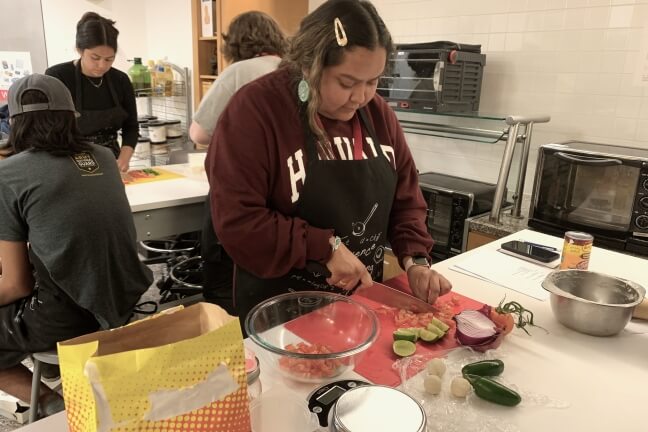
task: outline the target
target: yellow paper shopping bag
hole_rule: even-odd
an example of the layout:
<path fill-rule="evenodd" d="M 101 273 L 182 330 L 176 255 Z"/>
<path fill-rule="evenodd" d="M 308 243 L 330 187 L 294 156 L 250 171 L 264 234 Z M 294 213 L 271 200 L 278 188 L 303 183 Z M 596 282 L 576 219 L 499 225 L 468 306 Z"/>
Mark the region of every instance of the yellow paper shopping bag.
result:
<path fill-rule="evenodd" d="M 169 314 L 163 314 L 116 329 L 98 332 L 59 343 L 58 349 L 64 396 L 69 426 L 71 432 L 144 431 L 185 431 L 250 432 L 250 423 L 242 336 L 238 319 L 229 315 L 218 306 L 206 303 L 200 303 Z"/>

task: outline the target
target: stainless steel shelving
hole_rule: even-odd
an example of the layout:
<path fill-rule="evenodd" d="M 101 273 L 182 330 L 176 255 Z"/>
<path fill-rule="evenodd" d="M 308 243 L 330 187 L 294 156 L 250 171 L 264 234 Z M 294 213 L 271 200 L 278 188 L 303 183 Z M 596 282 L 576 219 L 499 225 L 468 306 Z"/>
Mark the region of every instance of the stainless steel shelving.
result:
<path fill-rule="evenodd" d="M 550 122 L 550 116 L 546 115 L 525 116 L 517 115 L 509 115 L 505 116 L 476 113 L 435 113 L 427 111 L 401 110 L 396 110 L 397 117 L 404 131 L 409 133 L 470 141 L 489 144 L 505 141 L 505 145 L 500 166 L 493 204 L 489 219 L 493 223 L 500 224 L 502 207 L 505 200 L 505 193 L 516 146 L 520 146 L 520 163 L 511 213 L 513 217 L 521 217 L 521 208 L 524 184 L 533 128 L 535 124 Z"/>

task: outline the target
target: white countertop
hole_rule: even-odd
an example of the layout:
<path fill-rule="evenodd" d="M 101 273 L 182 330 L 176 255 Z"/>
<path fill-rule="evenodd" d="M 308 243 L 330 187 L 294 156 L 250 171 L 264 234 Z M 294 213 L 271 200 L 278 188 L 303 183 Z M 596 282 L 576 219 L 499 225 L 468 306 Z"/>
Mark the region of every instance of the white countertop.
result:
<path fill-rule="evenodd" d="M 181 205 L 199 202 L 203 202 L 209 190 L 209 186 L 205 171 L 199 167 L 193 168 L 188 164 L 165 165 L 159 168 L 179 174 L 184 176 L 180 178 L 136 184 L 131 184 L 126 186 L 126 194 L 131 207 L 132 212 L 136 212 Z"/>
<path fill-rule="evenodd" d="M 516 300 L 535 313 L 535 322 L 547 329 L 548 333 L 532 328 L 532 337 L 516 329 L 505 339 L 500 350 L 504 354 L 506 381 L 514 383 L 522 390 L 563 402 L 568 406 L 561 409 L 535 405 L 504 408 L 490 404 L 481 404 L 476 408 L 524 432 L 546 431 L 601 432 L 618 431 L 631 432 L 648 431 L 648 421 L 643 413 L 648 399 L 645 393 L 645 385 L 648 381 L 648 334 L 635 334 L 625 331 L 615 337 L 603 338 L 584 335 L 563 327 L 554 319 L 548 301 L 540 301 L 508 289 L 450 270 L 449 267 L 465 258 L 463 254 L 437 264 L 433 267 L 442 273 L 453 283 L 454 291 L 485 303 L 497 305 L 504 296 L 509 300 Z M 589 269 L 627 278 L 648 287 L 648 261 L 594 247 Z M 562 248 L 563 239 L 525 230 L 476 249 L 494 252 L 503 241 L 521 239 Z M 264 391 L 278 385 L 288 388 L 305 398 L 315 386 L 287 382 L 269 373 L 270 368 L 262 365 L 261 379 Z M 21 429 L 26 432 L 39 430 L 66 431 L 66 418 L 62 413 Z"/>

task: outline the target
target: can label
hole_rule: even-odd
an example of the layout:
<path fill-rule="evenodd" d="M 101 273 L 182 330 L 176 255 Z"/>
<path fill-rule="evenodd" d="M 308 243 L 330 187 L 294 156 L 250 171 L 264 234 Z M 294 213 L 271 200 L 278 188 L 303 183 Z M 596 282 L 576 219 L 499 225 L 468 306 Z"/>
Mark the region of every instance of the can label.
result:
<path fill-rule="evenodd" d="M 566 232 L 561 259 L 560 269 L 572 269 L 587 270 L 589 263 L 593 241 L 593 237 L 589 234 L 577 232 Z"/>

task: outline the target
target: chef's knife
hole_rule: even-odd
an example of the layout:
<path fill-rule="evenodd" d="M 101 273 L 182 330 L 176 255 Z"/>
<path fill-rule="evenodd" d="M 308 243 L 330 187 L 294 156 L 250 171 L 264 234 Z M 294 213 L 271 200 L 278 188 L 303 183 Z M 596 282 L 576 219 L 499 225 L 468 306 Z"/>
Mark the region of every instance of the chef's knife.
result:
<path fill-rule="evenodd" d="M 361 287 L 356 290 L 354 294 L 360 295 L 366 298 L 385 305 L 401 309 L 405 309 L 416 313 L 427 312 L 439 312 L 435 307 L 413 296 L 379 283 L 374 283 L 374 285 L 369 287 Z"/>

